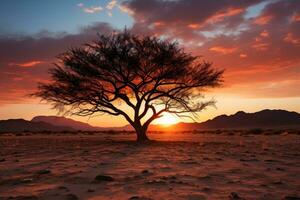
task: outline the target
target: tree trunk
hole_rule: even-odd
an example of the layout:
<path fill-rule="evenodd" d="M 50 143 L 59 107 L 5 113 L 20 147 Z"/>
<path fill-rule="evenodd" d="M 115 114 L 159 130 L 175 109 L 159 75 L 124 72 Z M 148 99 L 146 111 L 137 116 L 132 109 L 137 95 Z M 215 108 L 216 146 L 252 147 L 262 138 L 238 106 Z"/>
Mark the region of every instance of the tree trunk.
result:
<path fill-rule="evenodd" d="M 142 143 L 148 141 L 149 141 L 149 139 L 146 134 L 146 130 L 140 129 L 136 129 L 137 138 L 137 142 Z"/>

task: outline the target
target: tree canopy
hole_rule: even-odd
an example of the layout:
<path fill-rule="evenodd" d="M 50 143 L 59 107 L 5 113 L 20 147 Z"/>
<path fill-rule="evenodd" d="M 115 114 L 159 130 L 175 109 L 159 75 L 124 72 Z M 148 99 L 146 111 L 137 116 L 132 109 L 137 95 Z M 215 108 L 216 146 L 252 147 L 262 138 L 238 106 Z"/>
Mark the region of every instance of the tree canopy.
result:
<path fill-rule="evenodd" d="M 200 57 L 185 52 L 176 42 L 172 42 L 149 36 L 141 36 L 135 35 L 125 30 L 119 33 L 114 33 L 110 35 L 100 35 L 96 41 L 89 43 L 77 48 L 73 48 L 65 52 L 58 56 L 59 61 L 56 63 L 54 68 L 50 69 L 51 79 L 50 83 L 40 83 L 38 89 L 35 95 L 52 103 L 56 109 L 66 109 L 74 114 L 82 116 L 89 116 L 96 113 L 100 113 L 118 116 L 122 116 L 133 126 L 137 133 L 137 137 L 138 141 L 148 140 L 146 132 L 151 122 L 160 117 L 165 111 L 181 117 L 196 117 L 198 112 L 210 105 L 214 105 L 214 101 L 201 101 L 206 88 L 219 86 L 222 82 L 222 77 L 223 71 L 213 68 L 211 63 L 200 61 Z M 133 111 L 130 113 L 119 107 L 120 103 L 125 104 Z"/>

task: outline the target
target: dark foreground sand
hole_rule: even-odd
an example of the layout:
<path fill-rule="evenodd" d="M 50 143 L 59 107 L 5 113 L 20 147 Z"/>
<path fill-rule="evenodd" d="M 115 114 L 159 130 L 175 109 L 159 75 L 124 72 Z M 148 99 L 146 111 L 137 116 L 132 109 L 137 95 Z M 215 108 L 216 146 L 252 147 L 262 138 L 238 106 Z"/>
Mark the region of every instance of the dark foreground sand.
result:
<path fill-rule="evenodd" d="M 300 135 L 258 136 L 236 136 L 164 133 L 166 134 L 151 136 L 161 141 L 143 145 L 137 145 L 131 141 L 123 141 L 132 138 L 132 136 L 116 135 L 110 137 L 106 136 L 87 135 L 51 136 L 34 135 L 28 136 L 0 136 L 0 199 L 87 199 L 91 200 L 104 199 L 185 199 L 193 200 L 214 199 L 287 199 L 300 196 Z M 104 177 L 98 176 L 98 180 L 94 180 L 97 175 L 103 175 Z M 118 142 L 115 138 L 121 138 Z M 178 140 L 172 142 L 167 140 Z"/>

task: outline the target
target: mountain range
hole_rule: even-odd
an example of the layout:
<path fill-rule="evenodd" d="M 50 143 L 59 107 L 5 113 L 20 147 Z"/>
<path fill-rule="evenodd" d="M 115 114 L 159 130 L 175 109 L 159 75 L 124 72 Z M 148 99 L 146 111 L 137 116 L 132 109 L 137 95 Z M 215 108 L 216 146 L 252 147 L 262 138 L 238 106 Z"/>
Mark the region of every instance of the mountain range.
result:
<path fill-rule="evenodd" d="M 208 130 L 219 129 L 252 129 L 256 128 L 271 129 L 300 129 L 300 114 L 296 112 L 292 112 L 283 110 L 263 110 L 255 113 L 248 113 L 240 111 L 232 115 L 221 115 L 201 123 L 180 123 L 166 127 L 159 125 L 151 125 L 149 128 L 150 131 L 163 131 L 165 130 L 174 131 Z M 81 122 L 68 118 L 56 116 L 36 116 L 30 121 L 22 119 L 18 119 L 0 120 L 0 132 L 11 132 L 30 131 L 34 132 L 45 131 L 51 131 L 55 132 L 60 131 L 76 131 L 80 130 L 87 131 L 128 130 L 126 131 L 133 130 L 131 126 L 127 125 L 122 127 L 95 127 L 87 123 Z"/>
<path fill-rule="evenodd" d="M 283 110 L 263 110 L 258 112 L 252 113 L 248 113 L 240 111 L 232 115 L 221 115 L 214 118 L 201 123 L 180 123 L 176 124 L 176 131 L 204 130 L 223 129 L 253 129 L 257 128 L 268 129 L 300 129 L 300 114 L 296 112 L 292 112 Z M 153 126 L 151 130 L 155 130 L 157 127 Z"/>
<path fill-rule="evenodd" d="M 46 123 L 57 126 L 64 127 L 70 127 L 75 130 L 92 131 L 100 131 L 104 129 L 105 128 L 91 126 L 90 124 L 78 121 L 68 118 L 60 116 L 37 116 L 33 118 L 32 118 L 31 122 L 41 122 Z"/>
<path fill-rule="evenodd" d="M 73 128 L 65 126 L 59 126 L 53 125 L 49 123 L 43 122 L 39 122 L 29 121 L 22 119 L 9 119 L 7 120 L 0 120 L 0 132 L 19 132 L 28 131 L 32 132 L 49 131 L 57 132 L 64 131 L 76 131 Z"/>

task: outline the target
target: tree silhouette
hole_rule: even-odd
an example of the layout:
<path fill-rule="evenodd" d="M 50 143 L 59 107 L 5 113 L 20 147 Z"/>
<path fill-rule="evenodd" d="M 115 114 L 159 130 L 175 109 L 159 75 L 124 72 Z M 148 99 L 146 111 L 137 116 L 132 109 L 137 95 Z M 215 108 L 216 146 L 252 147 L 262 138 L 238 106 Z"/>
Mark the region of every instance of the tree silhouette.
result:
<path fill-rule="evenodd" d="M 219 86 L 222 81 L 222 70 L 212 69 L 211 63 L 203 62 L 199 62 L 199 57 L 190 55 L 180 48 L 176 42 L 165 41 L 155 37 L 146 36 L 142 37 L 132 34 L 126 30 L 119 33 L 114 33 L 110 35 L 99 35 L 98 40 L 78 48 L 73 48 L 58 56 L 59 62 L 55 63 L 55 67 L 49 70 L 52 78 L 51 83 L 40 83 L 37 91 L 34 95 L 39 97 L 52 103 L 56 109 L 67 110 L 74 114 L 82 116 L 88 116 L 98 113 L 107 114 L 117 116 L 123 116 L 135 130 L 137 135 L 137 141 L 142 142 L 148 140 L 146 133 L 151 122 L 160 117 L 165 112 L 172 113 L 180 117 L 197 117 L 197 113 L 206 107 L 214 104 L 214 101 L 209 101 L 201 102 L 199 98 L 203 98 L 202 93 L 206 88 L 211 87 Z M 133 111 L 127 111 L 121 105 L 125 105 Z"/>

